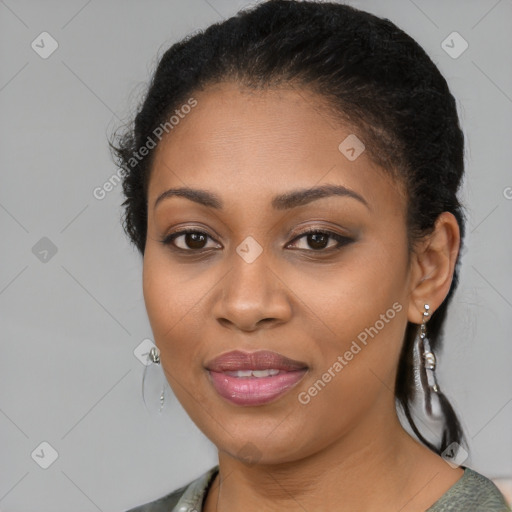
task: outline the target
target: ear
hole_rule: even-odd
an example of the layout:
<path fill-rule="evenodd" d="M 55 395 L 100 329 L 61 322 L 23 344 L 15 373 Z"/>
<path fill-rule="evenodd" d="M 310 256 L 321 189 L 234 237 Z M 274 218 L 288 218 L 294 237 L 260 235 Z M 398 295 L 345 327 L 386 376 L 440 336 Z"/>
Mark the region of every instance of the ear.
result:
<path fill-rule="evenodd" d="M 455 216 L 449 212 L 443 212 L 438 217 L 435 223 L 434 231 L 418 242 L 415 247 L 411 263 L 410 284 L 410 298 L 408 310 L 408 320 L 419 325 L 423 318 L 424 304 L 430 305 L 430 315 L 441 305 L 450 290 L 460 245 L 460 230 Z"/>

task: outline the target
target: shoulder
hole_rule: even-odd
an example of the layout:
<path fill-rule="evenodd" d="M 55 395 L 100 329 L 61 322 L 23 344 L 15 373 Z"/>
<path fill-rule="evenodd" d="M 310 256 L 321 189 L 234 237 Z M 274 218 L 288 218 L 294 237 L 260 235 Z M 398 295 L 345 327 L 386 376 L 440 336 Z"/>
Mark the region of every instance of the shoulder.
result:
<path fill-rule="evenodd" d="M 462 510 L 466 512 L 510 512 L 511 510 L 507 504 L 504 497 L 494 483 L 489 479 L 477 472 L 468 468 L 464 468 L 464 475 L 435 503 L 425 512 L 454 512 Z"/>
<path fill-rule="evenodd" d="M 218 471 L 218 466 L 215 466 L 201 475 L 196 479 L 164 496 L 152 501 L 128 510 L 125 512 L 172 512 L 177 505 L 181 506 L 186 505 L 190 508 L 200 511 L 202 507 L 202 500 L 209 485 L 213 480 Z"/>
<path fill-rule="evenodd" d="M 171 510 L 176 505 L 183 494 L 187 488 L 189 484 L 188 484 L 158 499 L 136 507 L 128 510 L 125 512 L 166 512 Z"/>

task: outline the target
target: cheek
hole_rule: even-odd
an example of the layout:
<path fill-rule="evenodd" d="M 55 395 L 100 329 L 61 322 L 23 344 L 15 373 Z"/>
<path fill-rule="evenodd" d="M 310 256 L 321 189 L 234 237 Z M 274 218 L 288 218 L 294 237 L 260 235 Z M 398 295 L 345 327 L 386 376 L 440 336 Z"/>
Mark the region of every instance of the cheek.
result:
<path fill-rule="evenodd" d="M 373 240 L 364 246 L 354 247 L 351 253 L 347 253 L 339 264 L 325 268 L 319 267 L 310 272 L 299 269 L 288 270 L 283 267 L 282 274 L 288 282 L 292 283 L 293 292 L 303 304 L 302 309 L 309 321 L 322 328 L 326 332 L 345 340 L 356 336 L 359 332 L 372 325 L 398 300 L 402 305 L 407 294 L 407 254 L 403 247 L 390 248 L 378 240 Z"/>
<path fill-rule="evenodd" d="M 332 400 L 336 402 L 343 400 L 344 406 L 358 408 L 372 399 L 384 384 L 392 389 L 394 377 L 407 321 L 406 312 L 407 290 L 407 257 L 406 246 L 389 247 L 377 240 L 366 247 L 357 249 L 357 256 L 346 258 L 346 263 L 323 273 L 304 274 L 301 279 L 295 278 L 294 292 L 307 306 L 304 311 L 301 327 L 314 341 L 316 347 L 311 359 L 314 369 L 310 378 L 300 390 L 305 392 L 316 380 L 329 381 L 325 388 L 319 383 L 323 397 L 320 401 L 325 404 Z M 331 374 L 324 375 L 330 368 Z M 322 407 L 318 402 L 315 407 Z"/>
<path fill-rule="evenodd" d="M 204 357 L 201 351 L 201 324 L 198 312 L 202 291 L 192 279 L 188 283 L 184 281 L 183 274 L 170 266 L 166 258 L 148 249 L 144 257 L 143 278 L 143 289 L 145 304 L 155 343 L 159 348 L 162 365 L 167 379 L 176 397 L 192 418 L 197 421 L 198 400 L 203 402 L 202 387 L 197 384 L 203 377 L 201 363 Z M 189 391 L 193 389 L 193 397 Z"/>
<path fill-rule="evenodd" d="M 189 317 L 194 315 L 194 310 L 208 291 L 207 283 L 192 277 L 196 274 L 190 265 L 180 265 L 171 262 L 168 253 L 160 248 L 149 245 L 146 250 L 144 257 L 143 270 L 143 292 L 146 307 L 151 324 L 155 326 L 158 332 L 163 328 L 170 329 L 175 325 L 178 329 L 180 321 L 189 321 Z"/>
<path fill-rule="evenodd" d="M 171 325 L 176 308 L 169 308 L 168 305 L 172 303 L 176 288 L 173 282 L 172 275 L 165 271 L 165 267 L 156 255 L 147 247 L 144 257 L 143 270 L 143 292 L 145 304 L 148 316 L 153 332 L 157 336 L 166 327 L 165 324 Z"/>
<path fill-rule="evenodd" d="M 200 326 L 197 310 L 205 293 L 205 286 L 195 280 L 188 279 L 185 273 L 177 266 L 171 266 L 166 255 L 148 248 L 144 256 L 143 273 L 143 291 L 145 304 L 149 320 L 157 345 L 161 352 L 162 358 L 167 360 L 166 366 L 175 366 L 175 362 L 181 361 L 185 358 L 194 358 L 195 352 L 194 339 L 199 339 L 195 335 Z M 166 354 L 171 355 L 167 359 Z"/>

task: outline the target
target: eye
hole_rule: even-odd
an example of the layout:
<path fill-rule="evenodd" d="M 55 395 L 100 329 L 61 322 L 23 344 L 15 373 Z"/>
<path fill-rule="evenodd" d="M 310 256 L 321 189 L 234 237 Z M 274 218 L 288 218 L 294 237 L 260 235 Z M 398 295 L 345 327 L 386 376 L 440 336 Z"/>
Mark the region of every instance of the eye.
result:
<path fill-rule="evenodd" d="M 304 239 L 309 246 L 305 248 L 297 247 L 301 250 L 321 252 L 328 252 L 339 249 L 345 245 L 353 242 L 353 239 L 328 230 L 310 229 L 296 236 L 289 245 L 297 248 L 296 241 Z M 207 233 L 199 230 L 189 229 L 185 229 L 168 235 L 160 241 L 164 245 L 169 246 L 174 250 L 192 253 L 194 252 L 199 253 L 206 250 L 214 248 L 220 248 L 218 244 L 208 247 L 208 239 L 213 240 Z M 329 246 L 329 241 L 335 242 Z"/>
<path fill-rule="evenodd" d="M 198 230 L 190 229 L 186 229 L 172 233 L 164 238 L 161 242 L 162 244 L 170 246 L 175 249 L 187 252 L 199 252 L 205 249 L 210 249 L 206 245 L 208 239 L 214 240 L 206 233 Z"/>
<path fill-rule="evenodd" d="M 309 229 L 298 236 L 291 242 L 298 240 L 305 239 L 310 248 L 304 248 L 308 251 L 327 252 L 339 249 L 345 245 L 352 243 L 353 239 L 328 230 Z M 335 243 L 329 247 L 329 239 Z M 303 247 L 298 249 L 304 249 Z"/>

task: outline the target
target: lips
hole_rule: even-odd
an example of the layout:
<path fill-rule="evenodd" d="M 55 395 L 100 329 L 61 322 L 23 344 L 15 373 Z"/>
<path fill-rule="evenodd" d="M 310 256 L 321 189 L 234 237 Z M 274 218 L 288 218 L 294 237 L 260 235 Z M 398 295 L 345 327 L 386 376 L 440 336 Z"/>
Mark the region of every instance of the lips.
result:
<path fill-rule="evenodd" d="M 250 353 L 239 351 L 232 351 L 215 358 L 205 365 L 207 370 L 218 372 L 253 370 L 264 370 L 275 369 L 283 371 L 293 371 L 307 369 L 306 363 L 294 360 L 272 351 L 259 351 Z"/>
<path fill-rule="evenodd" d="M 217 357 L 206 364 L 211 383 L 218 394 L 233 404 L 241 406 L 251 406 L 262 405 L 276 400 L 282 396 L 299 383 L 307 372 L 308 367 L 305 363 L 291 359 L 272 351 L 261 351 L 250 353 L 239 351 L 233 351 Z"/>

